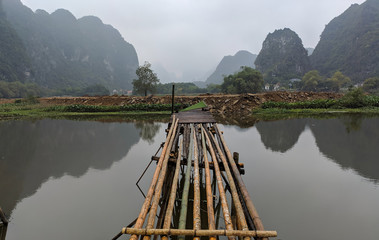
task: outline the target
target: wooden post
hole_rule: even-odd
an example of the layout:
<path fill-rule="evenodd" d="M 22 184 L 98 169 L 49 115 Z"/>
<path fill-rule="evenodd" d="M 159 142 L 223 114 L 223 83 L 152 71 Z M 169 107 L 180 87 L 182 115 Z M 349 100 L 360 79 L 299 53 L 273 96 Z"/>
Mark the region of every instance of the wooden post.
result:
<path fill-rule="evenodd" d="M 173 84 L 172 87 L 172 115 L 174 112 L 174 103 L 175 89 L 175 84 Z"/>

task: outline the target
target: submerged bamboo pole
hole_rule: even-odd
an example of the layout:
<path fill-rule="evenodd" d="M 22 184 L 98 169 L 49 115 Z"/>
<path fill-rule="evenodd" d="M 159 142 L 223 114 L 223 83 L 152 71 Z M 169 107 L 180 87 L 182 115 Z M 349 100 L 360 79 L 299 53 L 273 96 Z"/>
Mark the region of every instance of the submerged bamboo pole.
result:
<path fill-rule="evenodd" d="M 143 225 L 150 205 L 158 178 L 160 173 L 163 162 L 164 157 L 167 150 L 170 139 L 174 137 L 175 135 L 174 128 L 174 124 L 172 124 L 169 132 L 166 138 L 165 144 L 162 151 L 158 164 L 154 173 L 152 181 L 149 188 L 148 193 L 146 197 L 135 225 L 135 228 L 141 228 Z M 136 240 L 139 238 L 135 234 L 130 237 L 130 240 Z M 173 117 L 173 123 L 175 122 L 175 114 Z"/>
<path fill-rule="evenodd" d="M 187 167 L 185 175 L 185 179 L 182 196 L 181 206 L 179 222 L 179 229 L 184 229 L 186 228 L 186 224 L 188 203 L 188 197 L 190 184 L 191 164 L 192 155 L 193 141 L 194 140 L 191 135 L 192 133 L 192 126 L 190 129 L 190 135 L 189 133 L 190 139 L 189 152 L 187 162 Z M 179 236 L 178 238 L 179 240 L 183 240 L 186 238 L 183 236 Z"/>
<path fill-rule="evenodd" d="M 216 176 L 218 188 L 220 194 L 221 204 L 223 212 L 225 224 L 227 230 L 233 230 L 233 226 L 230 213 L 228 206 L 227 200 L 220 171 L 218 164 L 217 158 L 211 142 L 209 137 L 207 133 L 205 133 L 206 140 L 209 148 L 209 151 L 211 155 L 214 165 L 214 171 Z M 230 240 L 234 240 L 235 239 L 234 235 L 229 237 Z"/>
<path fill-rule="evenodd" d="M 166 177 L 167 168 L 168 164 L 168 160 L 170 156 L 170 152 L 166 151 L 161 171 L 158 182 L 155 189 L 153 202 L 152 203 L 148 219 L 146 228 L 153 228 L 155 221 L 156 214 L 158 209 L 159 202 L 161 195 L 163 184 Z M 178 126 L 178 120 L 176 120 L 174 124 L 174 128 L 173 133 L 174 131 L 173 137 L 171 137 L 168 145 L 168 149 L 171 149 L 172 146 L 175 138 L 175 134 Z M 150 240 L 150 236 L 144 236 L 143 240 Z"/>
<path fill-rule="evenodd" d="M 170 227 L 173 210 L 174 207 L 176 194 L 179 176 L 180 170 L 180 166 L 182 154 L 183 142 L 183 137 L 180 141 L 178 155 L 176 164 L 175 173 L 173 180 L 173 184 L 172 185 L 168 204 L 165 216 L 163 227 L 165 229 L 169 229 Z M 166 240 L 169 238 L 166 236 L 162 236 L 162 240 Z"/>
<path fill-rule="evenodd" d="M 198 144 L 196 136 L 196 131 L 193 127 L 194 151 L 194 193 L 193 214 L 193 227 L 196 231 L 201 229 L 201 223 L 200 202 L 200 180 L 199 163 Z M 200 238 L 198 237 L 194 237 L 194 240 L 200 240 Z"/>
<path fill-rule="evenodd" d="M 246 186 L 243 181 L 237 166 L 236 165 L 234 161 L 231 153 L 227 145 L 226 144 L 225 140 L 219 129 L 217 124 L 214 124 L 217 133 L 224 148 L 226 153 L 234 175 L 241 191 L 247 207 L 250 214 L 253 220 L 254 225 L 257 230 L 263 231 L 264 229 L 262 222 L 255 207 L 247 190 Z"/>
<path fill-rule="evenodd" d="M 225 171 L 227 175 L 228 180 L 231 191 L 233 202 L 235 207 L 238 220 L 241 225 L 242 230 L 246 230 L 245 231 L 249 230 L 248 227 L 246 220 L 245 215 L 243 211 L 242 205 L 240 201 L 236 186 L 234 182 L 234 180 L 228 165 L 226 158 L 219 145 L 212 134 L 210 134 L 210 136 L 212 140 L 215 145 L 221 159 L 224 165 Z M 246 240 L 250 240 L 249 236 L 244 238 Z"/>
<path fill-rule="evenodd" d="M 213 200 L 213 196 L 211 182 L 210 168 L 209 166 L 208 157 L 206 149 L 206 145 L 203 127 L 201 125 L 201 136 L 203 152 L 203 159 L 205 166 L 205 175 L 206 195 L 207 207 L 208 225 L 208 229 L 211 230 L 215 230 L 215 222 L 214 213 Z M 212 236 L 211 235 L 210 240 L 216 240 L 216 236 Z"/>
<path fill-rule="evenodd" d="M 239 230 L 206 230 L 184 229 L 153 229 L 127 228 L 123 228 L 122 231 L 123 234 L 146 235 L 157 235 L 182 236 L 180 235 L 187 236 L 199 236 L 197 237 L 206 236 L 226 236 L 230 237 L 234 236 L 251 237 L 277 237 L 277 231 L 261 231 L 251 230 L 247 231 Z"/>

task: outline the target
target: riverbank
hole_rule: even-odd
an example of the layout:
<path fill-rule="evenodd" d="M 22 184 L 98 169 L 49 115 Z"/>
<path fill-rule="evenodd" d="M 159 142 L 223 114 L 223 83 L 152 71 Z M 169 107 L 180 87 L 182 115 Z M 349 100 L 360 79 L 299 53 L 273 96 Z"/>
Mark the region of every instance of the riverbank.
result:
<path fill-rule="evenodd" d="M 297 92 L 266 92 L 268 93 L 252 94 L 226 95 L 222 94 L 210 94 L 195 96 L 175 96 L 175 110 L 179 110 L 202 101 L 206 103 L 211 113 L 219 119 L 240 119 L 248 122 L 250 118 L 259 119 L 272 119 L 285 118 L 292 116 L 325 114 L 362 113 L 379 114 L 379 99 L 376 97 L 368 96 L 364 97 L 366 103 L 358 106 L 352 104 L 356 104 L 357 100 L 346 99 L 343 94 L 331 93 Z M 99 97 L 57 97 L 22 99 L 0 99 L 0 119 L 41 118 L 72 118 L 85 117 L 95 118 L 99 117 L 104 118 L 119 117 L 154 116 L 163 118 L 167 118 L 171 113 L 171 96 L 150 96 L 146 97 L 124 96 L 103 96 Z M 365 106 L 368 102 L 370 106 Z"/>
<path fill-rule="evenodd" d="M 216 94 L 204 94 L 196 96 L 175 96 L 175 104 L 192 105 L 204 100 L 212 114 L 225 115 L 237 115 L 241 116 L 250 114 L 252 110 L 257 108 L 266 102 L 272 101 L 275 102 L 289 102 L 308 101 L 320 99 L 336 99 L 341 98 L 344 94 L 330 93 L 300 92 L 281 92 L 268 92 L 256 94 L 238 94 L 234 95 Z M 39 98 L 37 99 L 41 108 L 48 107 L 65 105 L 118 106 L 122 106 L 144 104 L 151 104 L 155 105 L 160 104 L 171 104 L 171 96 L 167 95 L 168 96 L 150 96 L 146 97 L 128 96 L 111 96 L 89 97 L 55 97 Z M 0 106 L 3 104 L 10 104 L 22 100 L 8 99 L 0 99 Z"/>

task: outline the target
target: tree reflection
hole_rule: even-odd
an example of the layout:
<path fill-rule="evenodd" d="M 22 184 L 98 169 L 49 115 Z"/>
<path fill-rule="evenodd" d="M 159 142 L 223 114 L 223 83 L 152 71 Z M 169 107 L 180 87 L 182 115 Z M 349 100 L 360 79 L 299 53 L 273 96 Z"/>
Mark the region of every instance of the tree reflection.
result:
<path fill-rule="evenodd" d="M 140 129 L 140 133 L 139 134 L 142 139 L 146 141 L 150 144 L 154 143 L 154 138 L 160 129 L 161 127 L 161 125 L 157 123 L 153 122 L 140 121 L 135 123 L 135 127 L 138 129 Z"/>

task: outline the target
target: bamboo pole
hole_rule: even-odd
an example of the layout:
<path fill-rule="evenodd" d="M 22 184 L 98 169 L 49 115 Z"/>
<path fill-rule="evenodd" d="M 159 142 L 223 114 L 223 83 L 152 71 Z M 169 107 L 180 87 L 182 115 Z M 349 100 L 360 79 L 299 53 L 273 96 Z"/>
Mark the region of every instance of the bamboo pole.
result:
<path fill-rule="evenodd" d="M 4 224 L 5 225 L 9 224 L 8 223 L 8 221 L 2 209 L 1 208 L 0 206 L 0 219 Z"/>
<path fill-rule="evenodd" d="M 187 167 L 185 176 L 185 180 L 183 190 L 182 197 L 180 214 L 179 223 L 179 229 L 184 229 L 186 228 L 187 210 L 188 200 L 188 196 L 190 184 L 191 163 L 192 156 L 193 140 L 193 139 L 191 135 L 192 133 L 192 126 L 190 129 L 190 135 L 189 133 L 190 139 L 189 152 L 187 162 Z M 183 240 L 186 238 L 183 236 L 179 236 L 178 238 L 179 240 Z"/>
<path fill-rule="evenodd" d="M 229 182 L 229 186 L 231 190 L 232 197 L 234 205 L 235 205 L 237 217 L 239 222 L 241 225 L 242 230 L 249 230 L 248 227 L 246 220 L 245 215 L 243 211 L 242 205 L 240 201 L 236 186 L 234 182 L 234 180 L 228 165 L 226 158 L 219 145 L 212 134 L 210 134 L 210 136 L 212 140 L 215 145 L 221 159 L 224 165 L 225 170 Z M 246 240 L 250 240 L 249 236 L 244 238 Z"/>
<path fill-rule="evenodd" d="M 203 154 L 203 159 L 205 166 L 205 175 L 206 193 L 207 207 L 208 225 L 208 229 L 211 230 L 215 230 L 215 220 L 214 216 L 213 197 L 211 182 L 211 179 L 210 170 L 207 152 L 206 149 L 206 145 L 205 141 L 204 130 L 202 126 L 201 127 L 201 135 Z M 216 236 L 212 236 L 208 239 L 212 240 L 216 240 Z"/>
<path fill-rule="evenodd" d="M 228 157 L 228 159 L 233 171 L 233 173 L 241 190 L 244 199 L 249 212 L 253 220 L 256 229 L 259 230 L 263 231 L 264 229 L 262 222 L 256 209 L 247 190 L 246 186 L 243 181 L 237 166 L 236 165 L 229 149 L 222 134 L 220 134 L 220 131 L 217 124 L 214 124 L 215 128 L 217 132 L 221 142 L 224 147 L 226 153 Z M 265 240 L 265 237 L 264 239 L 261 240 Z"/>
<path fill-rule="evenodd" d="M 175 202 L 176 193 L 177 189 L 178 181 L 180 170 L 180 164 L 182 155 L 183 141 L 183 137 L 180 141 L 179 147 L 178 156 L 176 164 L 175 173 L 172 186 L 169 200 L 165 216 L 163 228 L 165 229 L 169 229 L 170 227 L 173 210 Z M 168 240 L 168 236 L 162 236 L 162 240 Z"/>
<path fill-rule="evenodd" d="M 161 169 L 163 163 L 163 159 L 167 150 L 168 145 L 170 140 L 173 136 L 174 124 L 172 124 L 172 125 L 168 134 L 166 138 L 165 144 L 162 151 L 158 164 L 154 173 L 152 181 L 149 188 L 148 193 L 146 197 L 135 225 L 136 228 L 141 228 L 143 225 L 150 205 L 153 195 L 154 191 Z M 129 240 L 136 240 L 138 239 L 137 235 L 132 235 Z M 175 121 L 175 115 L 173 115 L 173 122 Z"/>
<path fill-rule="evenodd" d="M 155 221 L 156 214 L 158 209 L 159 202 L 161 195 L 163 184 L 166 177 L 167 168 L 168 164 L 168 160 L 170 156 L 170 152 L 166 150 L 164 160 L 162 166 L 161 171 L 158 182 L 156 186 L 154 194 L 154 198 L 152 204 L 147 222 L 147 224 L 146 228 L 153 228 Z M 178 125 L 178 120 L 176 120 L 174 124 L 174 128 L 173 133 L 174 131 L 173 137 L 171 137 L 168 145 L 168 149 L 171 149 L 175 136 Z M 144 236 L 143 240 L 150 240 L 150 236 Z"/>
<path fill-rule="evenodd" d="M 225 224 L 227 230 L 233 230 L 233 226 L 230 213 L 228 206 L 227 199 L 225 193 L 225 191 L 218 164 L 216 155 L 208 135 L 206 132 L 205 135 L 209 149 L 214 165 L 214 171 L 216 176 L 218 188 L 220 194 L 221 204 L 223 212 Z M 229 240 L 235 240 L 235 237 L 231 236 L 230 238 L 229 236 Z"/>
<path fill-rule="evenodd" d="M 182 236 L 180 235 L 187 236 L 199 236 L 197 237 L 206 236 L 225 236 L 232 237 L 236 236 L 251 237 L 277 237 L 277 231 L 261 231 L 251 230 L 247 231 L 241 230 L 206 230 L 184 229 L 153 229 L 127 228 L 123 228 L 122 231 L 123 234 L 146 235 L 157 235 Z"/>
<path fill-rule="evenodd" d="M 201 229 L 201 223 L 200 202 L 200 181 L 199 162 L 198 145 L 195 128 L 193 128 L 194 148 L 194 193 L 193 214 L 193 227 L 196 231 Z M 194 237 L 194 240 L 200 240 L 200 238 L 198 237 Z"/>

